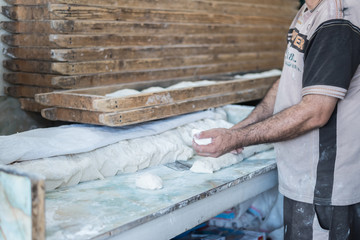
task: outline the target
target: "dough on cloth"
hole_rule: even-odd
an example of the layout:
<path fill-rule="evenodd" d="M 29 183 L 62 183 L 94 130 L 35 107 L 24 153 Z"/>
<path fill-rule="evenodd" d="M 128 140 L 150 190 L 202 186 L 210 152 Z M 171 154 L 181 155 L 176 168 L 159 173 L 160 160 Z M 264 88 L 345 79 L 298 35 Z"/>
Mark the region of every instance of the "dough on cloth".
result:
<path fill-rule="evenodd" d="M 215 109 L 212 115 L 202 119 L 198 119 L 192 122 L 187 121 L 177 127 L 168 129 L 162 132 L 154 131 L 154 134 L 128 139 L 119 140 L 86 152 L 70 154 L 60 154 L 55 156 L 38 158 L 34 160 L 20 161 L 13 164 L 12 166 L 23 171 L 39 174 L 45 177 L 45 187 L 46 191 L 52 190 L 60 187 L 76 185 L 81 182 L 90 181 L 98 179 L 102 179 L 124 173 L 132 173 L 147 168 L 181 160 L 189 160 L 194 157 L 195 152 L 192 147 L 193 138 L 192 133 L 193 128 L 203 131 L 215 128 L 230 128 L 234 124 L 226 121 L 229 111 L 233 115 L 240 115 L 244 117 L 251 112 L 252 108 L 241 106 L 230 106 L 226 111 L 221 108 Z M 232 154 L 226 156 L 227 159 L 219 163 L 211 157 L 206 160 L 210 162 L 211 169 L 207 168 L 207 172 L 213 172 L 238 162 L 244 158 L 254 154 L 254 147 L 256 148 L 256 152 L 266 150 L 251 146 L 245 148 L 242 153 L 237 156 Z M 201 162 L 200 165 L 207 165 L 203 169 L 209 166 L 209 163 Z M 201 156 L 196 156 L 195 160 L 200 160 Z M 119 132 L 114 132 L 111 136 Z M 99 134 L 98 131 L 93 134 Z"/>
<path fill-rule="evenodd" d="M 213 173 L 223 168 L 230 166 L 239 162 L 246 158 L 250 157 L 256 154 L 273 148 L 272 144 L 260 144 L 246 147 L 240 154 L 236 154 L 228 153 L 221 156 L 217 158 L 207 157 L 202 157 L 197 155 L 193 157 L 195 161 L 193 165 L 190 169 L 190 171 L 198 173 Z"/>
<path fill-rule="evenodd" d="M 221 156 L 217 158 L 196 156 L 194 157 L 195 161 L 193 165 L 190 169 L 190 171 L 197 173 L 214 173 L 214 172 L 219 170 L 222 168 L 230 166 L 239 162 L 243 160 L 243 157 L 240 155 L 236 155 L 229 153 Z"/>
<path fill-rule="evenodd" d="M 163 184 L 162 179 L 158 176 L 154 174 L 149 173 L 145 173 L 138 176 L 138 178 L 136 180 L 136 185 L 138 188 L 150 190 L 155 190 L 163 188 Z"/>
<path fill-rule="evenodd" d="M 76 154 L 72 154 L 15 163 L 16 168 L 43 175 L 46 179 L 45 183 L 45 187 L 47 191 L 61 187 L 74 185 L 82 182 L 114 176 L 118 174 L 136 172 L 139 170 L 179 160 L 188 160 L 195 155 L 192 146 L 192 142 L 191 129 L 197 129 L 206 130 L 217 127 L 231 127 L 231 124 L 223 120 L 203 119 L 172 129 L 162 133 L 128 140 L 123 140 L 113 144 L 87 152 Z"/>

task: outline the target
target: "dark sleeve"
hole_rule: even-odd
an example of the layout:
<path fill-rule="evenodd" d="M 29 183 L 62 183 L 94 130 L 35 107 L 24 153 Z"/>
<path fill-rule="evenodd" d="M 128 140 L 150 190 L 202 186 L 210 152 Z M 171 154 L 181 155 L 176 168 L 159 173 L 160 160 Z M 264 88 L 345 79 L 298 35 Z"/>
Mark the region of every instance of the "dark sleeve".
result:
<path fill-rule="evenodd" d="M 344 97 L 352 79 L 360 63 L 360 29 L 347 20 L 337 20 L 328 21 L 319 26 L 319 27 L 310 40 L 305 52 L 304 61 L 303 88 L 303 95 L 310 94 L 320 94 L 331 95 L 341 99 Z"/>

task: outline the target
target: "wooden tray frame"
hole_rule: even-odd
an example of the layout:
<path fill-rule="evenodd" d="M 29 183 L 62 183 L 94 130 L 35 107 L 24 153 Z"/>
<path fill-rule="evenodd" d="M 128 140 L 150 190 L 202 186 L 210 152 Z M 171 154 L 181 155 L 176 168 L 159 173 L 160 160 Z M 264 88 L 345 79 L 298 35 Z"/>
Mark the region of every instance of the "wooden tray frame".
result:
<path fill-rule="evenodd" d="M 124 97 L 106 97 L 105 94 L 129 87 L 129 85 L 118 85 L 85 89 L 56 92 L 35 95 L 36 102 L 48 106 L 52 106 L 52 108 L 47 108 L 42 110 L 42 115 L 45 119 L 87 123 L 92 124 L 112 126 L 122 126 L 179 115 L 234 103 L 237 103 L 259 99 L 263 97 L 271 86 L 280 76 L 251 79 L 236 79 L 218 82 L 209 85 L 193 87 L 189 87 L 152 93 L 142 93 Z M 134 83 L 132 88 L 140 90 L 146 88 L 146 84 L 142 83 Z"/>

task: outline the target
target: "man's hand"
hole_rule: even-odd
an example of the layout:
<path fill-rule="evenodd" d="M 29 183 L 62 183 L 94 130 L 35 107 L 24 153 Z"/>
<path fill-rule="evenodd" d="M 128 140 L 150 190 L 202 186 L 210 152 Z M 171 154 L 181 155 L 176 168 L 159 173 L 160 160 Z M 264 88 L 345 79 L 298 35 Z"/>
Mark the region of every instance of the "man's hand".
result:
<path fill-rule="evenodd" d="M 196 137 L 201 138 L 212 138 L 212 143 L 200 146 L 193 142 L 193 146 L 198 155 L 209 157 L 218 157 L 233 150 L 252 145 L 264 143 L 269 143 L 283 141 L 292 139 L 306 133 L 311 130 L 322 127 L 327 123 L 335 109 L 338 99 L 330 96 L 313 94 L 304 96 L 301 102 L 286 109 L 264 120 L 241 128 L 223 129 L 214 129 L 202 132 Z"/>
<path fill-rule="evenodd" d="M 235 155 L 242 153 L 243 149 L 244 148 L 238 148 L 236 149 L 231 151 L 230 153 L 234 154 Z"/>
<path fill-rule="evenodd" d="M 263 120 L 271 116 L 273 112 L 276 97 L 277 89 L 278 91 L 279 80 L 277 80 L 270 89 L 264 98 L 261 102 L 251 113 L 246 119 L 240 122 L 235 125 L 230 129 L 214 129 L 202 132 L 196 138 L 211 138 L 213 143 L 206 145 L 199 145 L 193 142 L 193 147 L 198 155 L 204 156 L 217 157 L 231 151 L 231 153 L 236 154 L 240 154 L 243 150 L 239 136 L 236 136 L 236 129 L 240 129 L 255 123 Z"/>
<path fill-rule="evenodd" d="M 193 140 L 193 147 L 197 154 L 201 156 L 210 157 L 218 157 L 235 149 L 241 149 L 236 146 L 237 142 L 236 137 L 233 130 L 221 128 L 217 128 L 206 131 L 204 131 L 194 136 L 199 139 L 206 138 L 211 138 L 212 142 L 207 145 L 198 145 Z"/>

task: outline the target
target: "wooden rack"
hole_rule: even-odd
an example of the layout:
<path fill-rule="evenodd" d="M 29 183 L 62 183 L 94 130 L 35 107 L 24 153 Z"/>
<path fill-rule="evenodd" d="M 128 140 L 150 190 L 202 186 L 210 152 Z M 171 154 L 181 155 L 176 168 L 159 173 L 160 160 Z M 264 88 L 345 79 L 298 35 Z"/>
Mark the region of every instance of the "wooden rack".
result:
<path fill-rule="evenodd" d="M 23 109 L 31 111 L 39 111 L 45 107 L 34 101 L 34 95 L 56 91 L 105 86 L 119 84 L 141 82 L 165 82 L 179 80 L 197 80 L 204 77 L 211 78 L 220 75 L 269 70 L 275 68 L 281 68 L 286 41 L 286 34 L 298 4 L 296 0 L 275 0 L 270 2 L 266 0 L 159 0 L 155 2 L 146 0 L 5 0 L 10 5 L 2 7 L 2 13 L 12 21 L 4 21 L 0 26 L 9 33 L 2 36 L 2 40 L 6 45 L 5 54 L 9 59 L 3 62 L 4 67 L 11 71 L 4 74 L 4 80 L 12 84 L 4 90 L 8 95 L 19 98 Z"/>

